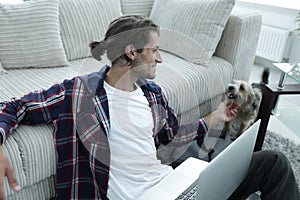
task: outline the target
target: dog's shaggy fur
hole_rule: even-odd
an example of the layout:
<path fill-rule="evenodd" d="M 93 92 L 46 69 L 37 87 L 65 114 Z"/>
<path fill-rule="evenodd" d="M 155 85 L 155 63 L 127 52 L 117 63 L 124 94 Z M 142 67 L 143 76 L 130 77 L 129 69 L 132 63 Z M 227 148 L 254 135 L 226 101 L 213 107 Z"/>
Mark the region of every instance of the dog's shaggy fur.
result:
<path fill-rule="evenodd" d="M 227 100 L 229 104 L 239 104 L 240 106 L 238 111 L 237 116 L 234 120 L 225 123 L 225 129 L 226 133 L 230 135 L 231 139 L 233 140 L 240 136 L 256 119 L 259 111 L 259 107 L 262 99 L 262 94 L 260 90 L 252 87 L 250 83 L 240 80 L 233 80 L 232 83 L 228 84 L 226 91 Z"/>

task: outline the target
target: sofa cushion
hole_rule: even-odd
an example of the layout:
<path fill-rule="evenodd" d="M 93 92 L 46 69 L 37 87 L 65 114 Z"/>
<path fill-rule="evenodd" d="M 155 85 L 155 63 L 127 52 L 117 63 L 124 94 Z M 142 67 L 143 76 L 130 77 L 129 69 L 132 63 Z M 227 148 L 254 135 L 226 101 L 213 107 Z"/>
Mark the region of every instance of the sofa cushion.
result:
<path fill-rule="evenodd" d="M 184 59 L 189 62 L 196 64 L 199 64 L 203 66 L 207 66 L 211 65 L 209 64 L 211 60 L 205 48 L 192 38 L 186 35 L 185 34 L 174 30 L 168 29 L 161 27 L 160 30 L 160 39 L 159 37 L 160 45 L 160 49 L 167 52 L 171 53 L 179 57 Z"/>
<path fill-rule="evenodd" d="M 232 80 L 233 68 L 231 64 L 225 60 L 221 58 L 213 56 L 209 67 L 206 67 L 188 62 L 174 55 L 164 52 L 160 52 L 164 63 L 158 64 L 156 74 L 155 82 L 163 88 L 163 90 L 167 97 L 171 106 L 177 114 L 181 114 L 197 107 L 202 103 L 210 100 L 219 95 L 224 93 L 227 84 Z"/>
<path fill-rule="evenodd" d="M 228 18 L 235 3 L 235 0 L 188 0 L 190 1 L 182 0 L 155 0 L 150 16 L 150 17 L 164 29 L 170 30 L 168 31 L 163 31 L 160 38 L 161 44 L 161 48 L 197 64 L 201 64 L 205 65 L 207 61 L 211 58 L 215 50 L 220 39 Z M 186 45 L 187 42 L 190 43 L 194 41 L 195 43 L 191 49 L 190 45 Z M 168 42 L 170 41 L 178 41 L 176 42 Z"/>
<path fill-rule="evenodd" d="M 20 125 L 14 134 L 11 135 L 14 139 L 18 145 L 19 153 L 22 159 L 22 165 L 26 179 L 28 185 L 23 185 L 23 187 L 32 185 L 45 179 L 56 173 L 56 158 L 54 141 L 53 134 L 53 125 L 40 125 L 32 126 Z"/>
<path fill-rule="evenodd" d="M 144 1 L 138 0 L 120 0 L 121 3 L 122 13 L 125 15 L 139 14 L 147 17 L 149 16 L 153 5 L 154 0 L 142 0 Z"/>
<path fill-rule="evenodd" d="M 0 58 L 3 68 L 16 68 L 39 67 L 67 66 L 67 62 L 65 54 L 59 32 L 58 4 L 58 0 L 33 0 L 15 5 L 9 4 L 0 4 Z"/>
<path fill-rule="evenodd" d="M 107 28 L 109 24 L 112 20 L 121 16 L 121 6 L 119 0 L 60 0 L 60 13 L 61 35 L 66 54 L 68 60 L 72 60 L 86 57 L 91 56 L 89 45 L 90 41 L 98 41 L 103 39 Z"/>
<path fill-rule="evenodd" d="M 100 61 L 98 61 L 90 56 L 89 58 L 74 60 L 70 62 L 68 67 L 44 68 L 9 69 L 7 74 L 0 76 L 0 82 L 2 87 L 0 87 L 0 102 L 9 101 L 13 98 L 19 98 L 26 94 L 34 91 L 38 91 L 42 89 L 47 89 L 54 84 L 63 82 L 63 80 L 68 79 L 72 79 L 74 76 L 87 74 L 92 72 L 99 71 L 101 67 L 105 64 L 109 63 L 107 58 Z"/>

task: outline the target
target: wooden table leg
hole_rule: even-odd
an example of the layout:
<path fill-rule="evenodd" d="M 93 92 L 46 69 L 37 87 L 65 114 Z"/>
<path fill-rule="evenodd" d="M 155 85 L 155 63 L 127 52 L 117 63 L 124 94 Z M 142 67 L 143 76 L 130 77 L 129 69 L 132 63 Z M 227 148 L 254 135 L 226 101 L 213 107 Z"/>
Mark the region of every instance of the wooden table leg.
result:
<path fill-rule="evenodd" d="M 261 122 L 257 138 L 254 151 L 257 151 L 261 150 L 264 140 L 268 125 L 270 117 L 270 116 L 278 98 L 278 94 L 276 93 L 275 93 L 268 88 L 264 86 L 263 87 L 263 94 L 262 101 L 260 107 L 260 109 L 258 115 L 258 119 L 261 119 Z"/>

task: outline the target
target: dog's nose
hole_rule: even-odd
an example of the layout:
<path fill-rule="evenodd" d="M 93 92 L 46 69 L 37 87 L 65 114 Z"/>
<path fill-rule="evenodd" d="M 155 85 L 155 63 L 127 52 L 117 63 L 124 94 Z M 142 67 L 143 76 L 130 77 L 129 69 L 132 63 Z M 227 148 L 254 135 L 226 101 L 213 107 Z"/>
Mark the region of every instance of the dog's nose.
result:
<path fill-rule="evenodd" d="M 235 89 L 234 88 L 233 86 L 228 86 L 228 90 L 230 91 Z"/>

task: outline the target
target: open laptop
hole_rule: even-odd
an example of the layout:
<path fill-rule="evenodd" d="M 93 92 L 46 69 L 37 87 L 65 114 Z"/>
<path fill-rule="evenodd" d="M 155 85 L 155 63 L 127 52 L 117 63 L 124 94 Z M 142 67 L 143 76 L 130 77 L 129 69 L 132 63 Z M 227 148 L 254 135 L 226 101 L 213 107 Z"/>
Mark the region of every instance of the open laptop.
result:
<path fill-rule="evenodd" d="M 189 158 L 180 165 L 168 176 L 157 185 L 146 192 L 141 198 L 141 200 L 151 200 L 156 199 L 173 200 L 179 197 L 183 193 L 193 187 L 193 184 L 197 185 L 196 194 L 196 200 L 218 200 L 227 199 L 244 179 L 248 173 L 248 169 L 250 164 L 257 135 L 260 124 L 260 119 L 251 126 L 239 137 L 233 142 L 209 163 L 195 158 Z"/>

